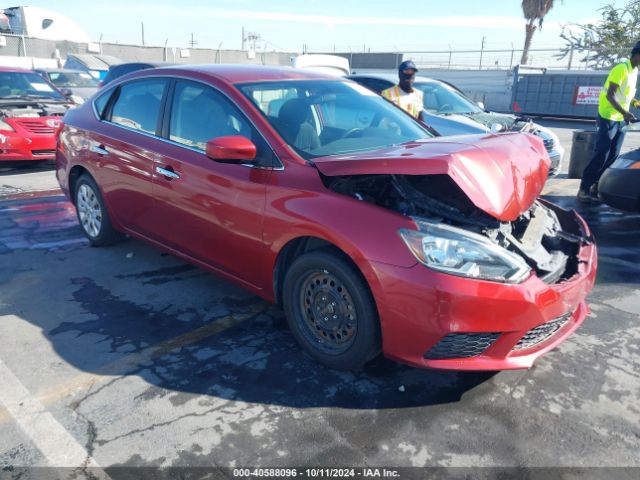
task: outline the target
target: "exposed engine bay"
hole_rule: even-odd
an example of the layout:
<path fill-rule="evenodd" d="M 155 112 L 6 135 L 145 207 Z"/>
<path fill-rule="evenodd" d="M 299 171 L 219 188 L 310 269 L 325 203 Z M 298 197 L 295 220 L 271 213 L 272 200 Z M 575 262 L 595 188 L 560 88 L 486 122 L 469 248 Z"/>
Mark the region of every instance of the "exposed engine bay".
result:
<path fill-rule="evenodd" d="M 62 103 L 48 103 L 39 101 L 34 103 L 15 105 L 17 104 L 0 106 L 0 118 L 35 118 L 45 116 L 63 116 L 68 109 L 70 105 Z"/>
<path fill-rule="evenodd" d="M 539 200 L 518 218 L 510 222 L 500 221 L 476 207 L 449 175 L 355 175 L 336 177 L 322 177 L 325 184 L 330 190 L 395 211 L 404 215 L 437 223 L 443 223 L 486 236 L 494 243 L 521 256 L 544 282 L 551 284 L 566 280 L 578 272 L 577 254 L 581 245 L 592 240 L 583 237 L 582 230 L 575 217 L 570 213 Z"/>

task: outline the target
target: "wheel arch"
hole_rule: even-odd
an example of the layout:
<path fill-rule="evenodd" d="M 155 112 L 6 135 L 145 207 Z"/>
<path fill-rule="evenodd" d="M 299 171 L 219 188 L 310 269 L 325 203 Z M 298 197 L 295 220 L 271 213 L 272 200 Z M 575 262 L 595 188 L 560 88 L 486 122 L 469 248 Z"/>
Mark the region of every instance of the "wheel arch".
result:
<path fill-rule="evenodd" d="M 309 236 L 301 236 L 288 240 L 279 251 L 274 265 L 272 277 L 273 286 L 274 300 L 278 305 L 282 305 L 282 288 L 287 271 L 293 262 L 302 255 L 315 250 L 323 250 L 332 252 L 351 265 L 362 280 L 369 290 L 373 299 L 379 314 L 381 310 L 377 300 L 375 293 L 378 287 L 377 278 L 373 270 L 363 258 L 355 252 L 349 252 L 332 242 L 326 239 L 320 237 L 308 235 Z"/>
<path fill-rule="evenodd" d="M 79 178 L 86 173 L 93 178 L 89 170 L 84 167 L 80 165 L 76 165 L 71 168 L 68 179 L 69 196 L 72 202 L 75 206 L 76 201 L 75 196 L 76 185 Z"/>

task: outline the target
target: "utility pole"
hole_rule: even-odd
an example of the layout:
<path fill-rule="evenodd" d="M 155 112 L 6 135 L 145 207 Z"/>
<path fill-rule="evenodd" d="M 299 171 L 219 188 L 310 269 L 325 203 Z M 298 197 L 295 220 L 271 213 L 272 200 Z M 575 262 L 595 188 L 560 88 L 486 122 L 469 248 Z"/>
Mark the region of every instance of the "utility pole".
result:
<path fill-rule="evenodd" d="M 145 37 L 144 28 L 144 24 L 145 23 L 141 22 L 141 29 L 142 43 L 143 47 L 145 44 Z"/>
<path fill-rule="evenodd" d="M 484 36 L 483 35 L 482 40 L 480 54 L 479 66 L 479 70 L 483 69 L 482 68 L 482 60 L 485 43 L 486 37 Z"/>
<path fill-rule="evenodd" d="M 187 43 L 189 43 L 191 48 L 195 48 L 193 47 L 198 44 L 198 42 L 194 40 L 194 35 L 192 31 L 191 36 L 191 40 Z"/>

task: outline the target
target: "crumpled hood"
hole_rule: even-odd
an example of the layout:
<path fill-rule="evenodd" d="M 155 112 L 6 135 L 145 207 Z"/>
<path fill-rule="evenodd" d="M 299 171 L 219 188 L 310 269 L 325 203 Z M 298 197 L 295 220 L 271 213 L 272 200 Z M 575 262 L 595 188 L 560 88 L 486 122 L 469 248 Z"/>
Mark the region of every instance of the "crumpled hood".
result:
<path fill-rule="evenodd" d="M 328 176 L 338 176 L 376 174 L 421 175 L 448 174 L 478 208 L 501 221 L 512 221 L 529 209 L 542 190 L 547 178 L 550 162 L 542 141 L 533 135 L 518 133 L 471 135 L 437 138 L 412 142 L 379 150 L 316 158 L 313 162 L 322 174 Z"/>

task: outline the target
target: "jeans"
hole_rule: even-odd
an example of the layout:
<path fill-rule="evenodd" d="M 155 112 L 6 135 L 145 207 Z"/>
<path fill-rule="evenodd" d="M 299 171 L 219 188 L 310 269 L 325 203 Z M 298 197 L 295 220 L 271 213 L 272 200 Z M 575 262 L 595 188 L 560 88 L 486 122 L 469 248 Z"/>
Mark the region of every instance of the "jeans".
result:
<path fill-rule="evenodd" d="M 625 121 L 614 121 L 602 118 L 598 115 L 597 121 L 598 127 L 593 157 L 585 169 L 581 180 L 580 189 L 584 191 L 588 192 L 591 186 L 597 183 L 604 172 L 614 161 L 619 154 L 624 140 L 625 133 L 622 129 L 625 125 Z"/>

